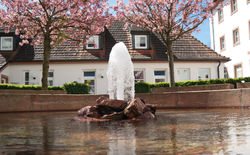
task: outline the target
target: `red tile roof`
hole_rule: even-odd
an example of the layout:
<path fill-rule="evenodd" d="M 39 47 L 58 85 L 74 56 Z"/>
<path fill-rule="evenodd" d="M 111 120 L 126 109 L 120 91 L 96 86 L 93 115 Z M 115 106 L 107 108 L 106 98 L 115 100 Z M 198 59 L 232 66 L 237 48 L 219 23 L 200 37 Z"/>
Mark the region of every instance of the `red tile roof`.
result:
<path fill-rule="evenodd" d="M 114 21 L 109 28 L 105 30 L 105 32 L 101 34 L 104 39 L 103 49 L 98 51 L 88 50 L 84 50 L 83 46 L 78 47 L 78 45 L 71 42 L 67 42 L 60 45 L 58 48 L 52 49 L 51 54 L 50 61 L 92 61 L 103 60 L 107 61 L 109 57 L 110 52 L 115 43 L 124 42 L 128 48 L 130 52 L 131 56 L 133 60 L 142 60 L 149 61 L 168 60 L 167 55 L 164 53 L 167 51 L 160 38 L 155 34 L 151 34 L 137 27 L 133 27 L 129 29 L 124 30 L 124 23 L 120 21 Z M 184 37 L 174 42 L 173 47 L 175 59 L 176 61 L 181 60 L 181 61 L 185 60 L 190 61 L 194 60 L 205 61 L 229 61 L 230 59 L 219 54 L 218 54 L 208 47 L 192 36 L 187 36 L 189 37 Z M 12 61 L 15 62 L 22 62 L 43 61 L 43 45 L 32 47 L 27 45 L 22 47 L 18 53 Z M 156 53 L 153 55 L 147 52 L 144 52 L 132 49 L 132 43 L 131 34 L 148 34 L 150 37 L 151 47 Z M 1 56 L 0 58 L 0 67 L 1 65 Z"/>

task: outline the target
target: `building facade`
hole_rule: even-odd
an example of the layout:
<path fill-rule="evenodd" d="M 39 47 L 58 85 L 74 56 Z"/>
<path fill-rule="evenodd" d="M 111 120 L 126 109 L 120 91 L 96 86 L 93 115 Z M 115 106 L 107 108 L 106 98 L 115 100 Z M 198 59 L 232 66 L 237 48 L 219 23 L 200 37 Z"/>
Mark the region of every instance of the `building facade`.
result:
<path fill-rule="evenodd" d="M 231 60 L 225 64 L 225 72 L 230 78 L 245 77 L 250 77 L 250 0 L 226 0 L 223 2 L 228 4 L 223 7 L 217 8 L 213 10 L 213 15 L 210 19 L 211 46 L 213 50 L 222 55 L 230 58 Z"/>
<path fill-rule="evenodd" d="M 67 42 L 62 44 L 57 48 L 51 51 L 50 65 L 48 79 L 48 85 L 60 86 L 65 83 L 74 81 L 88 83 L 91 89 L 90 93 L 95 94 L 106 94 L 107 90 L 108 82 L 106 73 L 108 65 L 109 54 L 115 43 L 124 42 L 130 53 L 134 66 L 135 81 L 143 81 L 152 83 L 159 82 L 169 82 L 169 71 L 168 60 L 165 47 L 162 43 L 159 37 L 155 34 L 150 33 L 137 27 L 132 27 L 124 31 L 124 23 L 119 21 L 114 21 L 111 25 L 109 29 L 105 29 L 104 33 L 88 38 L 86 47 L 81 47 L 71 42 Z M 173 46 L 175 57 L 175 71 L 176 81 L 216 79 L 224 76 L 224 65 L 229 59 L 218 54 L 203 44 L 198 40 L 192 36 L 186 36 L 176 41 Z M 33 85 L 41 85 L 42 72 L 43 46 L 34 46 L 26 45 L 21 47 L 17 45 L 19 38 L 11 33 L 7 36 L 3 32 L 0 37 L 8 40 L 5 45 L 8 50 L 4 49 L 0 50 L 0 68 L 1 83 L 7 83 Z M 12 39 L 7 39 L 7 37 Z"/>

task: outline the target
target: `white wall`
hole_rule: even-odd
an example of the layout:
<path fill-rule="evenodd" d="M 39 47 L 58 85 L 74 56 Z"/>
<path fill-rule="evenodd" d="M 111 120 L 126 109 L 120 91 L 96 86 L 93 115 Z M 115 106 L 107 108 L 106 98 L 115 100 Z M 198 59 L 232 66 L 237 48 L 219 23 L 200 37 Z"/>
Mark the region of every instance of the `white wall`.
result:
<path fill-rule="evenodd" d="M 231 5 L 228 5 L 223 8 L 224 15 L 224 19 L 223 22 L 219 23 L 218 20 L 218 12 L 215 13 L 213 17 L 214 23 L 214 34 L 215 38 L 213 38 L 212 29 L 212 19 L 210 19 L 211 39 L 212 44 L 211 46 L 213 49 L 213 39 L 215 39 L 215 51 L 218 53 L 231 58 L 233 60 L 229 62 L 224 65 L 228 68 L 229 74 L 229 75 L 232 79 L 234 76 L 234 65 L 242 63 L 243 72 L 243 76 L 250 76 L 250 56 L 248 53 L 250 50 L 249 26 L 248 23 L 250 20 L 250 3 L 247 4 L 247 0 L 237 0 L 238 6 L 238 11 L 233 14 L 231 14 Z M 240 40 L 240 44 L 236 46 L 233 45 L 233 30 L 238 27 L 239 27 Z M 225 37 L 225 44 L 226 48 L 224 51 L 220 51 L 220 37 L 224 35 Z"/>
<path fill-rule="evenodd" d="M 95 76 L 96 83 L 96 94 L 107 94 L 107 77 L 106 73 L 107 67 L 107 63 L 61 63 L 59 64 L 50 64 L 50 70 L 54 71 L 54 85 L 57 86 L 63 85 L 64 83 L 76 81 L 80 82 L 84 82 L 83 71 L 96 71 L 96 78 Z M 42 68 L 42 64 L 9 64 L 9 66 L 5 69 L 9 69 L 9 83 L 24 84 L 24 71 L 30 71 L 31 84 L 41 84 Z M 217 67 L 219 63 L 215 62 L 206 62 L 208 63 L 200 62 L 175 62 L 175 73 L 178 68 L 188 68 L 190 71 L 190 80 L 198 80 L 198 72 L 199 68 L 209 68 L 211 72 L 211 79 L 216 79 L 218 75 L 217 74 Z M 167 81 L 169 81 L 168 67 L 168 63 L 134 63 L 134 69 L 144 69 L 145 73 L 145 81 L 147 82 L 154 83 L 154 70 L 159 69 L 165 69 L 167 72 Z M 221 63 L 220 70 L 220 77 L 224 76 L 223 69 L 224 65 Z"/>

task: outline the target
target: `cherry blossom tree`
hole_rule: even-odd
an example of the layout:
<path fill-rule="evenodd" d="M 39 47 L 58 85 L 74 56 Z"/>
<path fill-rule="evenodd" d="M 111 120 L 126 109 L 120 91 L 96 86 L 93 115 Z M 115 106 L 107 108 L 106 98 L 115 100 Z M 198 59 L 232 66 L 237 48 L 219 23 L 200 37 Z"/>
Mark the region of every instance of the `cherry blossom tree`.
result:
<path fill-rule="evenodd" d="M 48 85 L 47 79 L 48 75 L 50 57 L 51 49 L 56 48 L 60 44 L 64 42 L 69 40 L 79 42 L 79 44 L 83 44 L 83 38 L 88 36 L 101 33 L 106 25 L 109 24 L 113 17 L 109 12 L 109 8 L 107 0 L 0 0 L 2 6 L 4 6 L 0 10 L 0 26 L 5 28 L 7 34 L 11 28 L 15 28 L 15 34 L 20 36 L 22 40 L 19 44 L 21 46 L 24 44 L 41 45 L 42 43 L 44 48 L 43 55 L 42 89 L 47 89 Z"/>
<path fill-rule="evenodd" d="M 136 25 L 145 29 L 160 36 L 161 39 L 167 50 L 166 53 L 168 56 L 169 61 L 170 79 L 170 83 L 171 87 L 175 87 L 174 68 L 174 61 L 173 42 L 182 37 L 190 34 L 197 30 L 198 26 L 205 20 L 209 17 L 211 13 L 211 9 L 215 8 L 218 5 L 223 1 L 221 0 L 217 0 L 215 3 L 214 0 L 129 0 L 129 3 L 127 4 L 123 1 L 117 1 L 117 6 L 113 7 L 117 11 L 117 15 L 127 23 L 126 26 Z"/>

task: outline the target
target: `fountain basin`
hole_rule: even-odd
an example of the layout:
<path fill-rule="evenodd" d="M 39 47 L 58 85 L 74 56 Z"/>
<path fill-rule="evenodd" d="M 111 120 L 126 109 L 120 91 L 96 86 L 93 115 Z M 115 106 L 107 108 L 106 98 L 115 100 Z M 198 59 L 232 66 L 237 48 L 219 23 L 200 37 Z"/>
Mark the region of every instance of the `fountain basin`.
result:
<path fill-rule="evenodd" d="M 37 155 L 50 154 L 72 155 L 77 154 L 106 154 L 110 155 L 115 154 L 129 154 L 133 155 L 148 154 L 249 154 L 250 150 L 250 122 L 250 110 L 246 109 L 181 109 L 177 110 L 171 110 L 157 111 L 157 120 L 151 121 L 116 121 L 94 122 L 81 122 L 71 120 L 75 115 L 75 111 L 71 112 L 15 113 L 0 113 L 0 155 L 19 154 L 33 154 Z"/>

